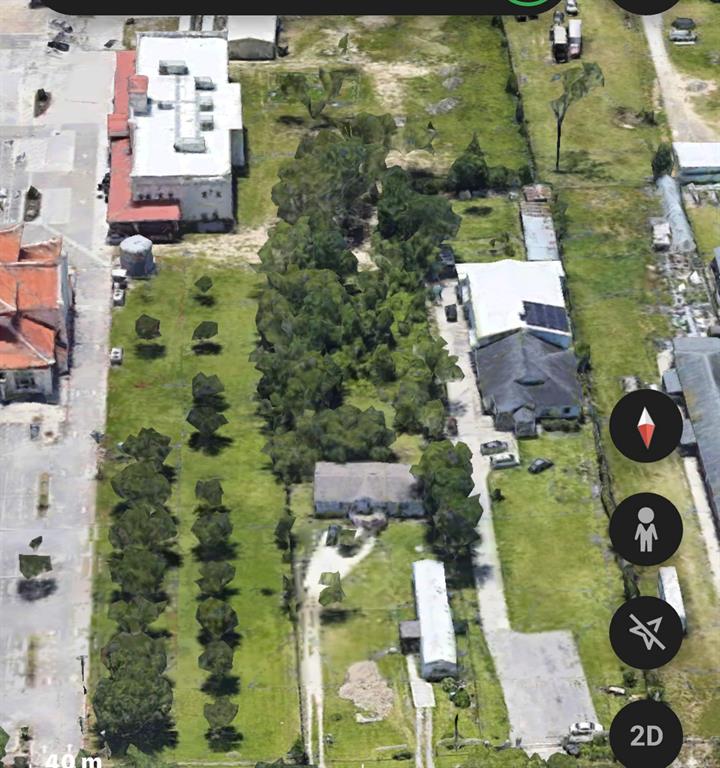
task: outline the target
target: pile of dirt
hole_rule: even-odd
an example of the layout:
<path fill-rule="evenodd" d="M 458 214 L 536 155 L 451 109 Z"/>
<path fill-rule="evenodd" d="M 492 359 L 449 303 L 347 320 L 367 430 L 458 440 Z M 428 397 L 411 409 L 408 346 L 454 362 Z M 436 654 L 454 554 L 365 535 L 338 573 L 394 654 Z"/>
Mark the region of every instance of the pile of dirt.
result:
<path fill-rule="evenodd" d="M 351 665 L 348 669 L 344 683 L 338 691 L 341 698 L 352 701 L 357 708 L 376 717 L 383 719 L 389 714 L 392 708 L 394 699 L 394 693 L 382 676 L 376 663 L 372 661 L 361 661 Z"/>

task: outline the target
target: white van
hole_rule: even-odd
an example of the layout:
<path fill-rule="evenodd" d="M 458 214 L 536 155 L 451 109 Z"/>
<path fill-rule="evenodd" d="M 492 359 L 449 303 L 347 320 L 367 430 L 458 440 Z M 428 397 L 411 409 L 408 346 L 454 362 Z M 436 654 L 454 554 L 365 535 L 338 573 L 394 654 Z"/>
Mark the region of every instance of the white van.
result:
<path fill-rule="evenodd" d="M 569 54 L 569 59 L 577 59 L 581 57 L 582 51 L 582 24 L 581 19 L 570 19 L 568 24 Z"/>

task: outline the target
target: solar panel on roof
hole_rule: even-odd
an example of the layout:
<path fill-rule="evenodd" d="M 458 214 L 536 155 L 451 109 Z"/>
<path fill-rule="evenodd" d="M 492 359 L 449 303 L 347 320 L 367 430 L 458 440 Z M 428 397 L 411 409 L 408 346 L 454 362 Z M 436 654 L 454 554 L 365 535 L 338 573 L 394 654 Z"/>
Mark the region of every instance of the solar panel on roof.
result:
<path fill-rule="evenodd" d="M 569 322 L 567 314 L 564 308 L 540 303 L 524 301 L 524 318 L 527 325 L 552 329 L 566 332 L 569 331 Z"/>

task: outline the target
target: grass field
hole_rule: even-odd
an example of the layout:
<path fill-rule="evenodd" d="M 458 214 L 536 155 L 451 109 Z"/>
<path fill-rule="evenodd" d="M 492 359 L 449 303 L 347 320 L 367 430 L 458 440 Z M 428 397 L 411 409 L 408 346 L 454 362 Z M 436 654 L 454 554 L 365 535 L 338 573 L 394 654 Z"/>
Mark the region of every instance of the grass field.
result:
<path fill-rule="evenodd" d="M 574 634 L 600 723 L 608 723 L 622 704 L 600 690 L 603 685 L 622 685 L 621 665 L 608 642 L 608 625 L 615 610 L 623 600 L 622 582 L 607 541 L 607 520 L 597 495 L 598 481 L 594 446 L 590 427 L 586 426 L 581 432 L 573 434 L 545 434 L 536 440 L 519 442 L 523 467 L 495 472 L 491 476 L 492 486 L 501 489 L 505 499 L 493 506 L 493 517 L 500 555 L 511 623 L 515 631 L 530 632 L 569 629 Z M 538 476 L 526 472 L 529 461 L 539 456 L 551 459 L 556 465 Z"/>
<path fill-rule="evenodd" d="M 690 17 L 697 23 L 698 42 L 694 45 L 686 46 L 668 45 L 669 55 L 679 71 L 693 79 L 700 79 L 708 82 L 709 88 L 693 100 L 696 109 L 709 118 L 720 119 L 720 8 L 717 4 L 703 0 L 680 0 L 671 10 L 664 15 L 664 25 L 667 33 L 675 17 Z"/>
<path fill-rule="evenodd" d="M 638 465 L 625 460 L 613 447 L 606 430 L 610 411 L 622 393 L 620 378 L 631 374 L 650 384 L 657 381 L 658 342 L 673 335 L 661 308 L 669 301 L 664 284 L 658 279 L 648 241 L 647 218 L 659 213 L 659 202 L 646 183 L 653 149 L 667 132 L 662 114 L 658 127 L 645 124 L 623 129 L 618 122 L 619 108 L 638 114 L 652 110 L 652 67 L 641 30 L 635 20 L 626 26 L 622 12 L 609 0 L 599 0 L 583 7 L 584 30 L 589 36 L 583 59 L 601 64 L 607 84 L 573 107 L 565 123 L 564 166 L 576 156 L 584 160 L 570 173 L 553 173 L 554 120 L 547 103 L 557 92 L 551 78 L 558 68 L 549 62 L 549 52 L 543 30 L 528 24 L 508 26 L 513 56 L 520 70 L 531 138 L 545 180 L 552 181 L 568 211 L 563 249 L 576 338 L 590 347 L 592 361 L 593 397 L 603 428 L 603 442 L 608 455 L 616 499 L 647 489 L 660 493 L 677 503 L 685 518 L 685 535 L 676 563 L 694 630 L 688 637 L 679 656 L 661 672 L 668 699 L 683 720 L 686 733 L 705 737 L 720 733 L 720 675 L 716 652 L 720 644 L 717 596 L 710 593 L 706 581 L 707 559 L 680 462 L 674 457 L 654 465 Z M 642 580 L 643 592 L 656 595 L 655 572 L 649 568 Z"/>
<path fill-rule="evenodd" d="M 194 517 L 194 485 L 198 478 L 221 477 L 234 524 L 233 542 L 237 548 L 237 575 L 231 587 L 237 592 L 231 599 L 238 615 L 241 640 L 235 654 L 235 670 L 241 681 L 235 726 L 244 736 L 236 751 L 243 760 L 273 759 L 285 753 L 300 732 L 293 628 L 281 611 L 280 596 L 284 567 L 273 539 L 274 526 L 283 506 L 283 494 L 269 470 L 253 402 L 256 372 L 247 359 L 256 339 L 254 327 L 256 276 L 241 268 L 218 268 L 207 261 L 166 258 L 160 262 L 159 274 L 149 282 L 135 284 L 128 297 L 127 306 L 115 313 L 111 344 L 125 347 L 125 363 L 111 372 L 108 411 L 108 443 L 112 445 L 142 427 L 153 427 L 172 437 L 174 449 L 167 462 L 178 472 L 170 505 L 179 522 L 179 567 L 170 571 L 165 582 L 171 601 L 162 621 L 169 632 L 170 676 L 175 683 L 175 717 L 179 744 L 171 753 L 174 760 L 204 759 L 209 756 L 202 710 L 207 698 L 200 690 L 205 674 L 197 667 L 199 627 L 195 621 L 198 569 L 191 551 L 196 542 L 190 530 Z M 229 424 L 221 432 L 233 442 L 216 457 L 208 456 L 188 448 L 189 427 L 184 420 L 191 401 L 191 378 L 196 372 L 217 373 L 225 384 Z M 106 530 L 114 497 L 105 482 L 100 493 L 100 562 L 95 585 L 95 650 L 105 642 L 112 627 L 105 614 L 112 587 L 101 559 L 107 554 Z M 160 318 L 164 356 L 153 360 L 140 359 L 135 352 L 134 321 L 142 312 Z M 219 322 L 220 355 L 198 357 L 192 352 L 190 340 L 195 325 L 211 317 Z M 193 282 L 204 273 L 214 279 L 215 306 L 205 309 L 194 298 Z M 116 466 L 108 461 L 104 471 L 111 477 Z"/>
<path fill-rule="evenodd" d="M 450 241 L 455 250 L 457 260 L 461 262 L 473 262 L 490 261 L 506 258 L 524 258 L 524 250 L 518 204 L 504 196 L 494 196 L 466 201 L 453 201 L 453 211 L 463 218 L 456 238 Z"/>

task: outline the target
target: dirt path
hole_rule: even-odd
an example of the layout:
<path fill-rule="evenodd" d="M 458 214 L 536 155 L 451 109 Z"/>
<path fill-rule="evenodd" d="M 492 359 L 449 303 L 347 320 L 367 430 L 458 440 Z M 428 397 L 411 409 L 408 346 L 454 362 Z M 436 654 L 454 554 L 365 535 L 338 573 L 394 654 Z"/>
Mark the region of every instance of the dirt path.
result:
<path fill-rule="evenodd" d="M 301 674 L 302 694 L 304 707 L 306 750 L 310 764 L 325 768 L 323 714 L 324 691 L 323 686 L 321 643 L 321 614 L 322 608 L 319 602 L 319 595 L 324 587 L 319 583 L 322 572 L 339 572 L 342 579 L 348 575 L 352 569 L 368 556 L 374 547 L 375 537 L 367 538 L 352 557 L 343 557 L 336 548 L 325 545 L 324 538 L 314 551 L 308 564 L 303 585 L 303 596 L 300 618 L 302 645 Z"/>
<path fill-rule="evenodd" d="M 654 65 L 665 109 L 671 128 L 673 139 L 679 141 L 716 141 L 720 139 L 720 133 L 696 112 L 693 100 L 693 92 L 687 87 L 694 81 L 678 72 L 670 58 L 666 46 L 662 14 L 650 16 L 643 16 L 642 21 L 650 52 Z"/>

